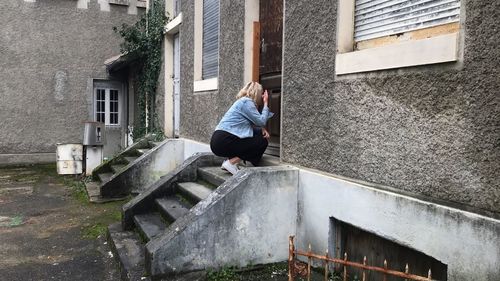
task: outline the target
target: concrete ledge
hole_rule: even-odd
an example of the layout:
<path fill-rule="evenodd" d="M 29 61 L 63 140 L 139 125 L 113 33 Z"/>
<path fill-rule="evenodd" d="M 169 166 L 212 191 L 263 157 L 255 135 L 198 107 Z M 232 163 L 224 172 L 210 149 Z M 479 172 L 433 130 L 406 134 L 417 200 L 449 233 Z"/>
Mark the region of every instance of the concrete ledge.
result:
<path fill-rule="evenodd" d="M 16 165 L 23 164 L 28 164 L 51 163 L 56 163 L 56 152 L 52 153 L 42 153 L 20 154 L 0 154 L 0 166 Z"/>
<path fill-rule="evenodd" d="M 181 12 L 177 17 L 173 19 L 166 25 L 164 30 L 166 34 L 172 35 L 178 32 L 179 31 L 179 27 L 182 22 L 182 18 L 183 14 Z"/>
<path fill-rule="evenodd" d="M 247 168 L 225 182 L 205 199 L 192 208 L 190 212 L 172 224 L 164 234 L 150 241 L 146 246 L 146 269 L 150 270 L 151 276 L 164 276 L 210 268 L 219 268 L 223 266 L 235 266 L 242 267 L 252 264 L 263 264 L 283 261 L 287 259 L 288 235 L 295 233 L 296 228 L 298 173 L 298 169 L 281 166 L 277 167 Z"/>
<path fill-rule="evenodd" d="M 364 72 L 397 68 L 455 61 L 458 59 L 458 33 L 452 34 L 444 35 L 420 40 L 412 41 L 380 47 L 345 53 L 340 53 L 336 55 L 336 75 Z"/>
<path fill-rule="evenodd" d="M 218 88 L 218 78 L 213 78 L 209 79 L 196 81 L 195 80 L 193 84 L 194 92 L 201 92 L 206 91 L 217 90 Z"/>

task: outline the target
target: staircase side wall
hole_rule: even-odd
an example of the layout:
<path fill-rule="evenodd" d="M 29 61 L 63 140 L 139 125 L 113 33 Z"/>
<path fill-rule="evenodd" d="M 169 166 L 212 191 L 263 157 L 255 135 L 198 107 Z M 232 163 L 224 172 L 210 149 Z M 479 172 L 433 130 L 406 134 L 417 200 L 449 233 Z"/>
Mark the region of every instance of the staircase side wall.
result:
<path fill-rule="evenodd" d="M 183 162 L 184 152 L 184 145 L 182 140 L 167 140 L 152 149 L 149 153 L 143 155 L 130 166 L 115 176 L 101 187 L 101 192 L 102 196 L 115 196 L 128 194 L 133 190 L 143 190 L 158 180 L 162 176 L 172 171 Z"/>
<path fill-rule="evenodd" d="M 124 229 L 132 229 L 134 224 L 133 219 L 133 215 L 149 212 L 154 206 L 154 199 L 165 196 L 165 195 L 174 193 L 174 183 L 179 182 L 195 181 L 197 177 L 197 171 L 198 167 L 212 166 L 221 165 L 223 159 L 210 153 L 198 153 L 187 159 L 180 165 L 153 183 L 147 189 L 122 207 L 122 225 Z"/>
<path fill-rule="evenodd" d="M 298 169 L 284 167 L 249 168 L 227 181 L 206 199 L 198 204 L 185 216 L 174 223 L 164 235 L 148 243 L 146 253 L 146 269 L 154 276 L 159 276 L 211 268 L 219 268 L 223 266 L 237 266 L 242 267 L 251 264 L 263 264 L 287 260 L 288 254 L 288 236 L 295 233 L 296 227 L 298 176 Z"/>

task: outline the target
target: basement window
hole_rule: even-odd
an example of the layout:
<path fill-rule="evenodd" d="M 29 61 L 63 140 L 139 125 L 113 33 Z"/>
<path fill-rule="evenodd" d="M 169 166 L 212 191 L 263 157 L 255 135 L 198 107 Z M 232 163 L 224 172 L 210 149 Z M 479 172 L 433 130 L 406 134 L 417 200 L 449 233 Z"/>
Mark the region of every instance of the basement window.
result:
<path fill-rule="evenodd" d="M 336 71 L 337 75 L 430 64 L 456 61 L 458 57 L 458 38 L 460 26 L 460 17 L 461 7 L 460 0 L 338 0 L 338 9 Z"/>
<path fill-rule="evenodd" d="M 387 268 L 402 272 L 405 272 L 406 263 L 408 265 L 409 273 L 421 276 L 427 276 L 430 268 L 433 280 L 447 281 L 447 265 L 430 256 L 418 251 L 389 240 L 340 220 L 330 217 L 329 245 L 329 253 L 333 253 L 336 258 L 344 259 L 344 253 L 348 254 L 348 260 L 355 262 L 362 263 L 366 255 L 368 265 L 383 267 L 385 259 L 387 262 Z M 366 275 L 367 280 L 382 280 L 383 276 L 381 273 L 373 271 L 366 271 Z M 362 271 L 353 267 L 348 267 L 347 273 L 351 280 L 362 275 Z M 399 281 L 403 279 L 393 276 L 387 276 L 387 281 Z M 339 271 L 343 268 L 338 264 L 335 270 Z"/>

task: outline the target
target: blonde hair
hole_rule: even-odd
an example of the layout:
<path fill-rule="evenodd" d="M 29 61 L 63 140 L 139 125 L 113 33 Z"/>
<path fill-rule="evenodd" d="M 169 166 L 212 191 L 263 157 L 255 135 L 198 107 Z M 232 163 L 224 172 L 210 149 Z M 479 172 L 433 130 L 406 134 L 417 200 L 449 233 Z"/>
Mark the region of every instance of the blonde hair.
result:
<path fill-rule="evenodd" d="M 263 88 L 262 85 L 256 82 L 249 82 L 240 90 L 236 97 L 238 99 L 242 98 L 243 97 L 248 97 L 252 99 L 255 103 L 257 106 L 261 106 L 263 102 L 262 99 Z"/>

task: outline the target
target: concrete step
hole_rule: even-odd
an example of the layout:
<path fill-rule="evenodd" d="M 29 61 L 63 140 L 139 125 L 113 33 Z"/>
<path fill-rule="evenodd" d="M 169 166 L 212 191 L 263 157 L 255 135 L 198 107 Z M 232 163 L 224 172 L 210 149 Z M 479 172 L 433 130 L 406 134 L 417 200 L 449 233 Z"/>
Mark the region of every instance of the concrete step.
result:
<path fill-rule="evenodd" d="M 280 160 L 280 158 L 275 156 L 269 155 L 263 155 L 263 156 L 259 164 L 259 166 L 279 166 L 281 165 Z"/>
<path fill-rule="evenodd" d="M 128 165 L 120 164 L 116 164 L 118 165 L 111 165 L 111 169 L 113 170 L 115 174 L 119 172 Z"/>
<path fill-rule="evenodd" d="M 136 215 L 134 217 L 134 221 L 136 225 L 139 230 L 145 237 L 148 241 L 161 234 L 166 229 L 167 225 L 159 213 L 146 213 L 148 214 Z"/>
<path fill-rule="evenodd" d="M 177 185 L 179 192 L 180 193 L 185 196 L 192 200 L 196 203 L 203 200 L 209 196 L 209 194 L 213 192 L 213 190 L 206 186 L 202 184 L 195 182 L 185 182 L 181 183 L 177 183 Z"/>
<path fill-rule="evenodd" d="M 135 149 L 142 155 L 146 153 L 151 149 L 147 148 L 143 148 L 141 149 Z"/>
<path fill-rule="evenodd" d="M 99 179 L 102 185 L 103 182 L 104 183 L 108 182 L 113 175 L 113 173 L 101 173 L 99 174 L 98 175 Z"/>
<path fill-rule="evenodd" d="M 220 168 L 220 166 L 216 166 L 214 167 L 202 167 L 198 168 L 198 178 L 216 186 L 220 185 L 225 181 L 232 176 L 230 173 Z"/>
<path fill-rule="evenodd" d="M 149 277 L 143 276 L 144 272 L 145 252 L 145 247 L 136 233 L 131 231 L 122 231 L 121 224 L 116 222 L 108 227 L 108 240 L 116 258 L 120 265 L 121 276 L 123 280 L 137 281 L 142 280 L 150 280 Z"/>
<path fill-rule="evenodd" d="M 127 199 L 127 196 L 112 198 L 105 198 L 101 197 L 100 192 L 100 183 L 96 182 L 86 182 L 85 185 L 89 201 L 89 202 L 94 203 L 104 203 L 116 201 L 119 201 Z"/>
<path fill-rule="evenodd" d="M 127 156 L 129 157 L 124 157 L 125 159 L 129 164 L 135 161 L 138 157 L 136 156 Z"/>
<path fill-rule="evenodd" d="M 187 204 L 183 203 L 178 197 L 174 196 L 170 196 L 166 197 L 160 198 L 155 199 L 155 201 L 161 214 L 162 214 L 165 219 L 172 223 L 184 215 L 189 211 Z"/>

